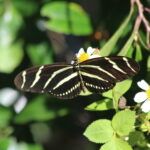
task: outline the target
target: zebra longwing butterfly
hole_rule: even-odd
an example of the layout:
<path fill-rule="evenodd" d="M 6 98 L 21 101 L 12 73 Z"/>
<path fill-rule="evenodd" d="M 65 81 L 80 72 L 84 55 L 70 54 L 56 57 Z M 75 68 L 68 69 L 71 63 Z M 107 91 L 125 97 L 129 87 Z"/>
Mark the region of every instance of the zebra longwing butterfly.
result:
<path fill-rule="evenodd" d="M 61 99 L 71 99 L 77 96 L 82 92 L 84 92 L 87 90 L 93 93 L 101 93 L 110 89 L 116 84 L 116 82 L 122 81 L 135 75 L 139 70 L 139 65 L 132 59 L 125 57 L 120 56 L 117 56 L 113 57 L 101 57 L 90 59 L 87 60 L 79 63 L 77 57 L 73 60 L 71 64 L 59 63 L 57 63 L 49 65 L 45 65 L 37 67 L 33 67 L 25 70 L 18 74 L 15 79 L 15 84 L 20 90 L 32 92 L 42 93 L 44 92 L 49 93 L 54 96 Z"/>

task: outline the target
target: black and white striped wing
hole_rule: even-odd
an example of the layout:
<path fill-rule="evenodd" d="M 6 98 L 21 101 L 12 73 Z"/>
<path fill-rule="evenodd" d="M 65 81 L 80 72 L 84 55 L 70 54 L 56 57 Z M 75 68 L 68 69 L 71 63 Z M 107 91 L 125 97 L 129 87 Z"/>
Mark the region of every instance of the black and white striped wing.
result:
<path fill-rule="evenodd" d="M 80 92 L 81 91 L 80 87 L 80 83 L 79 81 L 77 72 L 74 72 L 73 70 L 73 66 L 71 65 L 58 64 L 55 64 L 51 65 L 45 65 L 38 67 L 34 67 L 27 69 L 23 71 L 19 74 L 17 76 L 15 79 L 15 84 L 17 87 L 18 88 L 24 91 L 34 92 L 39 93 L 44 93 L 42 92 L 49 93 L 52 95 L 61 99 L 70 99 L 77 96 Z"/>
<path fill-rule="evenodd" d="M 91 92 L 96 93 L 100 93 L 108 90 L 112 88 L 116 83 L 117 82 L 122 81 L 135 75 L 139 70 L 139 65 L 132 59 L 125 57 L 117 56 L 115 57 L 101 57 L 88 60 L 81 63 L 80 64 L 80 71 L 85 85 L 87 89 Z"/>

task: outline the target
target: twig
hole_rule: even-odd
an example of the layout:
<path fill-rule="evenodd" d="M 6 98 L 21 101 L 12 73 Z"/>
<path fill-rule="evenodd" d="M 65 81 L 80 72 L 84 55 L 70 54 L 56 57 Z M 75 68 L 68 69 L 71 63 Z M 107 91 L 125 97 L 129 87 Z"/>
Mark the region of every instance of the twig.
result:
<path fill-rule="evenodd" d="M 150 49 L 150 25 L 144 14 L 144 10 L 145 11 L 149 13 L 150 13 L 150 9 L 143 6 L 141 2 L 139 1 L 141 0 L 131 0 L 131 9 L 133 9 L 135 4 L 136 6 L 137 4 L 138 9 L 138 13 L 139 13 L 138 17 L 136 19 L 134 29 L 134 30 L 137 34 L 142 23 L 143 23 L 144 26 L 146 31 L 146 41 L 147 47 L 149 47 Z"/>
<path fill-rule="evenodd" d="M 150 13 L 150 8 L 145 7 L 144 10 L 149 13 Z"/>

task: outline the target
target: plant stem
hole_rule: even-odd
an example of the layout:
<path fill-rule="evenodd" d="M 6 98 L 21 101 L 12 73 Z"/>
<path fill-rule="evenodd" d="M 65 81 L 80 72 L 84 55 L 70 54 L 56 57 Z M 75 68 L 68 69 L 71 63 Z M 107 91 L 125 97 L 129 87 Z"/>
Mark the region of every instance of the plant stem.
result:
<path fill-rule="evenodd" d="M 144 14 L 144 11 L 148 12 L 149 13 L 150 13 L 150 9 L 143 6 L 141 2 L 139 1 L 141 0 L 131 0 L 131 9 L 133 9 L 135 5 L 137 6 L 138 10 L 139 13 L 137 18 L 136 19 L 134 27 L 134 31 L 138 33 L 140 27 L 143 22 L 143 26 L 144 25 L 146 32 L 146 43 L 148 48 L 150 48 L 150 26 L 149 22 L 146 18 Z"/>

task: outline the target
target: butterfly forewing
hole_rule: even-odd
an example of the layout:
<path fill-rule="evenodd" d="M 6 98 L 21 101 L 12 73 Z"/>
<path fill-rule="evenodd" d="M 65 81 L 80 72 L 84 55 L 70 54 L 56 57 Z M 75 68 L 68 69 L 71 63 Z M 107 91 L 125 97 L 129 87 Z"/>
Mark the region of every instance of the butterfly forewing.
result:
<path fill-rule="evenodd" d="M 33 67 L 25 70 L 23 71 L 19 74 L 17 76 L 15 79 L 15 85 L 20 89 L 24 91 L 34 92 L 41 93 L 45 92 L 54 95 L 54 96 L 59 98 L 66 99 L 72 98 L 76 96 L 80 93 L 80 83 L 76 72 L 73 75 L 73 67 L 70 65 L 58 64 L 55 64 L 51 65 L 46 65 L 37 67 Z"/>

